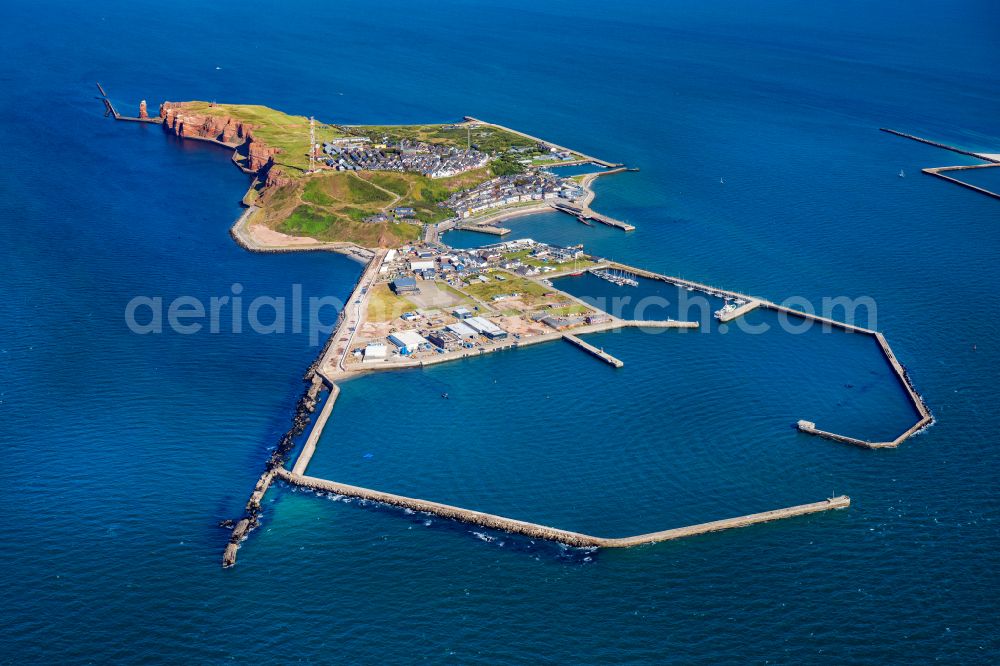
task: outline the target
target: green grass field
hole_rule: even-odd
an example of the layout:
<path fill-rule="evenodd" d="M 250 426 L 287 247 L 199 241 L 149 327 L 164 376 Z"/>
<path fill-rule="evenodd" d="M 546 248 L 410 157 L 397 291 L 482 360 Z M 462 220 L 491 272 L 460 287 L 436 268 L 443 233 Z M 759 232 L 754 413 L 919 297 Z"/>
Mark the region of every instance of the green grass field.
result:
<path fill-rule="evenodd" d="M 494 296 L 516 293 L 521 294 L 521 300 L 527 305 L 537 305 L 548 301 L 546 294 L 556 291 L 533 281 L 502 271 L 495 271 L 487 276 L 491 280 L 485 284 L 475 280 L 464 289 L 471 295 L 487 303 L 491 303 Z M 505 278 L 503 281 L 498 281 L 494 278 L 498 274 Z"/>
<path fill-rule="evenodd" d="M 513 147 L 534 149 L 537 143 L 518 134 L 489 125 L 477 125 L 468 130 L 465 125 L 447 124 L 429 124 L 425 125 L 393 126 L 360 126 L 348 128 L 357 135 L 367 136 L 374 141 L 380 141 L 385 138 L 394 141 L 405 139 L 466 148 L 470 139 L 473 146 L 484 152 L 496 155 L 504 152 Z"/>
<path fill-rule="evenodd" d="M 391 321 L 397 318 L 405 312 L 417 309 L 413 303 L 402 297 L 396 295 L 387 284 L 379 284 L 371 287 L 367 308 L 366 321 L 381 322 Z"/>
<path fill-rule="evenodd" d="M 559 316 L 565 316 L 581 314 L 586 314 L 592 312 L 593 310 L 581 304 L 573 304 L 565 306 L 552 308 L 549 312 L 554 315 Z"/>
<path fill-rule="evenodd" d="M 380 172 L 358 172 L 358 176 L 382 188 L 401 196 L 400 201 L 394 205 L 414 208 L 415 216 L 423 223 L 434 223 L 446 220 L 454 215 L 453 211 L 438 205 L 456 191 L 472 187 L 493 177 L 488 167 L 484 167 L 448 178 L 434 179 L 416 173 Z"/>
<path fill-rule="evenodd" d="M 560 271 L 572 269 L 583 270 L 595 264 L 591 259 L 585 258 L 563 262 L 547 261 L 543 258 L 535 258 L 530 256 L 531 249 L 503 254 L 504 258 L 511 260 L 518 259 L 523 264 L 537 267 L 548 266 Z"/>

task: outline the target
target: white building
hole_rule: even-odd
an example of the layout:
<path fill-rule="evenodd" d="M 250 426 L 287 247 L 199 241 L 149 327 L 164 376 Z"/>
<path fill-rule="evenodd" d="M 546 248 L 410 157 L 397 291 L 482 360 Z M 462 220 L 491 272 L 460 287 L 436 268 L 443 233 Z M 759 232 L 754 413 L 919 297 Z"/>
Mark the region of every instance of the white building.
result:
<path fill-rule="evenodd" d="M 366 346 L 364 352 L 364 362 L 372 362 L 385 360 L 387 356 L 387 348 L 385 344 L 381 343 L 374 343 Z"/>
<path fill-rule="evenodd" d="M 388 337 L 389 342 L 397 346 L 402 354 L 407 355 L 414 353 L 423 345 L 427 345 L 430 343 L 417 332 L 412 330 L 405 330 L 391 333 Z"/>
<path fill-rule="evenodd" d="M 432 260 L 418 260 L 409 262 L 409 267 L 411 271 L 415 271 L 432 270 L 435 268 L 435 262 Z"/>
<path fill-rule="evenodd" d="M 464 341 L 476 338 L 478 334 L 474 329 L 462 322 L 459 322 L 450 324 L 445 327 L 448 331 L 454 334 Z"/>
<path fill-rule="evenodd" d="M 483 317 L 472 317 L 462 322 L 477 332 L 491 339 L 501 339 L 507 337 L 507 333 L 502 329 Z"/>

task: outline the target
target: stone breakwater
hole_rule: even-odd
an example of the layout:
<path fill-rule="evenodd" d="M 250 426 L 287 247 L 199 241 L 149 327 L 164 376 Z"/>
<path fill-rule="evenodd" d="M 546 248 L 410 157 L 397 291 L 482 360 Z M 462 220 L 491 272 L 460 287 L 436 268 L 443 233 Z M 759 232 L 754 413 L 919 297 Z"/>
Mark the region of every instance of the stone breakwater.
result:
<path fill-rule="evenodd" d="M 295 445 L 295 439 L 303 433 L 309 424 L 313 413 L 319 400 L 319 396 L 324 387 L 323 379 L 317 372 L 317 359 L 308 369 L 303 379 L 307 386 L 298 402 L 292 417 L 291 427 L 283 435 L 265 463 L 265 470 L 259 478 L 245 507 L 245 514 L 239 519 L 222 521 L 221 526 L 233 529 L 223 557 L 223 564 L 226 568 L 235 564 L 237 551 L 240 543 L 248 533 L 260 524 L 261 504 L 263 497 L 273 481 L 277 470 L 281 469 Z"/>
<path fill-rule="evenodd" d="M 304 433 L 310 422 L 319 400 L 319 393 L 326 388 L 331 390 L 318 421 L 304 448 L 302 459 L 307 464 L 339 393 L 339 387 L 323 375 L 322 368 L 324 362 L 331 353 L 338 335 L 344 324 L 345 316 L 342 309 L 334 326 L 333 332 L 307 370 L 303 377 L 307 387 L 298 402 L 293 414 L 291 427 L 280 439 L 276 447 L 266 461 L 264 470 L 254 488 L 246 505 L 244 516 L 236 520 L 224 520 L 219 525 L 233 530 L 223 554 L 223 568 L 235 566 L 239 546 L 249 533 L 260 524 L 261 502 L 275 477 L 287 472 L 284 467 L 290 453 L 295 445 L 295 439 Z M 359 290 L 374 258 L 367 262 L 365 270 L 361 271 L 352 291 L 352 295 Z"/>
<path fill-rule="evenodd" d="M 851 499 L 846 496 L 833 497 L 822 501 L 649 533 L 625 537 L 601 537 L 565 530 L 431 501 L 408 497 L 298 474 L 282 469 L 276 470 L 276 475 L 290 484 L 338 496 L 357 498 L 429 514 L 478 526 L 579 547 L 626 548 L 655 543 L 722 530 L 745 527 L 755 524 L 830 510 L 848 508 Z"/>

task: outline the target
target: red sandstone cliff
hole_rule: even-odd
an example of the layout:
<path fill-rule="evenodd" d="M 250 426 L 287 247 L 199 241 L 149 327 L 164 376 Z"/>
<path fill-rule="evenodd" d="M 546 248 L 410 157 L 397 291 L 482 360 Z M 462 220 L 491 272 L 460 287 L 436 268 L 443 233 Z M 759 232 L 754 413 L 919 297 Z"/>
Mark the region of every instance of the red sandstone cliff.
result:
<path fill-rule="evenodd" d="M 276 186 L 291 182 L 274 165 L 273 157 L 279 151 L 255 138 L 253 134 L 253 125 L 225 116 L 217 116 L 191 111 L 189 103 L 164 102 L 160 107 L 160 117 L 163 121 L 163 125 L 178 136 L 214 140 L 236 148 L 245 143 L 248 157 L 246 169 L 260 176 L 265 176 L 266 186 Z"/>

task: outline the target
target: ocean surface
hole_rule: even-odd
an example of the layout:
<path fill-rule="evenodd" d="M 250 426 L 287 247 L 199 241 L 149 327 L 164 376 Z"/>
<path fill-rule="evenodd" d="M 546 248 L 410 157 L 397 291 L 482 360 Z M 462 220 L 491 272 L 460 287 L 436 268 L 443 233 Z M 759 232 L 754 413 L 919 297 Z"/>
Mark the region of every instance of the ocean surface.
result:
<path fill-rule="evenodd" d="M 683 2 L 338 3 L 115 3 L 4 3 L 1 70 L 0 443 L 4 450 L 0 662 L 7 663 L 611 663 L 996 663 L 1000 535 L 997 337 L 994 313 L 1000 276 L 1000 202 L 919 172 L 922 167 L 972 163 L 971 159 L 877 131 L 885 126 L 984 152 L 1000 153 L 1000 10 L 991 2 Z M 253 255 L 238 248 L 227 234 L 248 181 L 223 150 L 103 117 L 94 82 L 100 80 L 122 112 L 166 100 L 204 99 L 263 104 L 339 123 L 408 123 L 482 117 L 642 170 L 598 179 L 594 208 L 637 225 L 630 234 L 551 213 L 512 221 L 513 236 L 584 246 L 597 255 L 774 299 L 871 298 L 877 321 L 937 418 L 934 425 L 896 450 L 866 451 L 799 434 L 797 419 L 864 438 L 892 438 L 914 421 L 913 411 L 871 338 L 817 329 L 792 335 L 765 311 L 747 319 L 769 331 L 612 332 L 589 338 L 626 362 L 617 371 L 559 342 L 429 368 L 347 381 L 310 473 L 610 537 L 660 529 L 849 494 L 850 509 L 619 552 L 570 549 L 391 509 L 276 487 L 266 496 L 263 526 L 248 537 L 232 570 L 218 566 L 229 534 L 217 521 L 238 515 L 303 388 L 301 377 L 319 350 L 305 333 L 258 335 L 224 317 L 217 332 L 137 334 L 126 325 L 125 308 L 133 298 L 292 297 L 346 297 L 362 266 L 329 254 Z M 558 283 L 583 298 L 658 297 L 668 317 L 681 293 L 647 281 L 630 290 L 585 275 Z M 467 247 L 495 239 L 456 231 L 446 240 Z"/>

